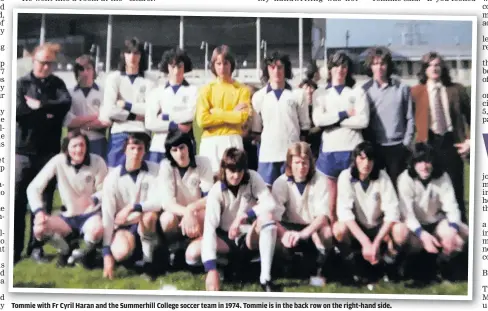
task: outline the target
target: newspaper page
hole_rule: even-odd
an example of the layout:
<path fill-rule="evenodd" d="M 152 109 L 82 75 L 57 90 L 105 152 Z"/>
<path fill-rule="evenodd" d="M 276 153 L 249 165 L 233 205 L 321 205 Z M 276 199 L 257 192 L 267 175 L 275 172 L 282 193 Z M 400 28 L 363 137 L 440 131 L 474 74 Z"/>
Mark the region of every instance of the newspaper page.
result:
<path fill-rule="evenodd" d="M 46 0 L 0 1 L 0 180 L 0 310 L 72 310 L 335 309 L 488 309 L 488 222 L 484 214 L 488 211 L 488 130 L 488 95 L 483 87 L 488 81 L 488 2 L 477 0 L 264 0 L 223 1 Z"/>

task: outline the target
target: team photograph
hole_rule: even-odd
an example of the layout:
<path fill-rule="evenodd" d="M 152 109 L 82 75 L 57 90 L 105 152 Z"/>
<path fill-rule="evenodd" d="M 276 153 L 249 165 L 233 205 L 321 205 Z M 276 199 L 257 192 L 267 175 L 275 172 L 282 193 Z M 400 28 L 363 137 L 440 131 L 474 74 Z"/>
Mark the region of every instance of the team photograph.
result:
<path fill-rule="evenodd" d="M 62 14 L 17 13 L 17 57 L 15 111 L 15 184 L 11 251 L 14 288 L 170 290 L 187 291 L 408 294 L 415 295 L 468 295 L 470 260 L 470 184 L 472 93 L 472 22 L 437 20 L 422 21 L 369 19 L 179 16 Z M 373 29 L 383 36 L 368 36 Z"/>

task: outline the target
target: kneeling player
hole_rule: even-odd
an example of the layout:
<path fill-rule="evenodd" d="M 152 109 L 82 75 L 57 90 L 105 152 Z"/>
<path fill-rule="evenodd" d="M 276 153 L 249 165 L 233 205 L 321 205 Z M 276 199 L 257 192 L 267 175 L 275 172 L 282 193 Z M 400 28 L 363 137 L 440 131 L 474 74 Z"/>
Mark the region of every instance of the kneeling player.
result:
<path fill-rule="evenodd" d="M 461 221 L 461 213 L 455 197 L 453 186 L 448 174 L 443 171 L 436 159 L 433 148 L 422 143 L 416 145 L 407 170 L 399 176 L 398 185 L 401 210 L 408 226 L 412 233 L 414 251 L 419 251 L 423 248 L 427 253 L 436 254 L 442 249 L 443 257 L 446 261 L 463 250 L 468 238 L 468 226 Z"/>
<path fill-rule="evenodd" d="M 306 142 L 293 143 L 288 150 L 286 158 L 286 173 L 280 176 L 273 184 L 272 192 L 277 201 L 285 208 L 281 222 L 278 226 L 278 237 L 285 248 L 292 251 L 300 249 L 306 252 L 316 253 L 318 267 L 320 271 L 325 262 L 327 250 L 332 249 L 332 231 L 329 219 L 327 181 L 325 175 L 315 170 L 315 165 L 311 149 Z"/>
<path fill-rule="evenodd" d="M 274 286 L 271 281 L 271 269 L 276 239 L 277 229 L 272 214 L 277 209 L 277 204 L 262 178 L 254 171 L 248 170 L 246 153 L 236 148 L 228 148 L 224 153 L 220 166 L 219 179 L 211 189 L 207 198 L 202 246 L 202 261 L 207 272 L 206 283 L 206 290 L 219 290 L 220 286 L 219 273 L 216 268 L 217 253 L 221 255 L 238 251 L 236 240 L 239 238 L 241 225 L 246 221 L 252 221 L 257 218 L 260 230 L 259 245 L 259 250 L 261 258 L 261 271 L 260 282 L 264 291 L 274 291 Z"/>
<path fill-rule="evenodd" d="M 168 133 L 165 144 L 167 159 L 162 161 L 159 175 L 162 199 L 163 212 L 160 218 L 161 227 L 171 253 L 174 250 L 171 246 L 174 242 L 185 241 L 184 237 L 191 239 L 200 238 L 203 232 L 203 222 L 205 211 L 206 196 L 213 184 L 213 175 L 210 161 L 205 157 L 195 155 L 190 134 L 175 130 Z M 187 249 L 186 260 L 189 265 L 201 264 L 200 247 L 200 239 L 198 239 Z"/>
<path fill-rule="evenodd" d="M 355 248 L 360 248 L 364 259 L 372 265 L 378 264 L 380 260 L 380 246 L 387 241 L 389 246 L 390 255 L 396 255 L 408 237 L 408 228 L 400 222 L 400 215 L 399 202 L 391 180 L 385 171 L 379 169 L 377 162 L 377 156 L 373 147 L 369 142 L 362 142 L 353 150 L 351 166 L 340 174 L 338 181 L 338 205 L 337 209 L 338 221 L 333 228 L 333 232 L 336 239 L 340 244 L 341 254 L 348 257 Z"/>
<path fill-rule="evenodd" d="M 62 153 L 55 156 L 48 162 L 30 184 L 27 190 L 28 201 L 35 216 L 33 232 L 36 239 L 41 240 L 49 239 L 60 251 L 58 265 L 65 266 L 73 250 L 72 247 L 77 237 L 83 234 L 86 245 L 84 255 L 93 255 L 97 243 L 102 239 L 103 233 L 102 221 L 99 209 L 99 203 L 101 199 L 101 190 L 107 170 L 104 160 L 99 156 L 89 153 L 89 138 L 78 130 L 72 130 L 62 141 Z M 42 193 L 53 176 L 57 178 L 60 197 L 63 205 L 63 213 L 59 216 L 50 216 L 44 211 Z"/>
<path fill-rule="evenodd" d="M 125 159 L 122 163 L 109 172 L 104 182 L 102 208 L 104 232 L 103 243 L 104 269 L 103 273 L 104 277 L 113 278 L 114 261 L 132 264 L 142 256 L 146 272 L 153 277 L 158 271 L 156 264 L 153 264 L 153 250 L 157 244 L 156 225 L 161 207 L 161 203 L 157 181 L 159 168 L 157 164 L 142 160 L 149 145 L 149 137 L 144 133 L 134 133 L 127 136 L 125 143 Z"/>

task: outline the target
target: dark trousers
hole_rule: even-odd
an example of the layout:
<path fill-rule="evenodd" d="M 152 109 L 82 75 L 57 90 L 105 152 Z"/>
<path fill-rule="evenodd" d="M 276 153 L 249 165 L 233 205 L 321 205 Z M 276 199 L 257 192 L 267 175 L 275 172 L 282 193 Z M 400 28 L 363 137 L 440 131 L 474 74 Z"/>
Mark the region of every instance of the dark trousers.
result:
<path fill-rule="evenodd" d="M 393 184 L 395 189 L 397 189 L 397 179 L 400 174 L 407 168 L 407 161 L 410 153 L 408 149 L 401 143 L 396 145 L 386 146 L 377 146 L 378 153 L 380 156 L 380 168 L 385 169 L 391 180 Z"/>
<path fill-rule="evenodd" d="M 436 151 L 440 163 L 448 174 L 453 185 L 456 199 L 458 203 L 461 214 L 462 222 L 467 224 L 466 208 L 464 198 L 464 162 L 454 146 L 454 138 L 451 132 L 447 133 L 443 136 L 432 133 L 434 132 L 429 132 L 429 143 Z"/>
<path fill-rule="evenodd" d="M 27 196 L 27 188 L 31 182 L 48 161 L 52 158 L 53 154 L 42 156 L 27 156 L 16 154 L 15 165 L 15 201 L 14 206 L 15 210 L 14 217 L 14 262 L 19 261 L 24 247 L 24 241 L 26 229 L 25 218 L 28 203 Z M 43 199 L 45 203 L 44 207 L 47 213 L 51 213 L 52 209 L 54 192 L 56 188 L 56 178 L 53 178 L 48 184 L 43 194 Z M 29 240 L 28 252 L 30 253 L 33 248 L 42 247 L 43 244 L 35 239 L 33 235 L 33 229 L 34 218 L 32 214 L 30 223 L 31 233 Z"/>

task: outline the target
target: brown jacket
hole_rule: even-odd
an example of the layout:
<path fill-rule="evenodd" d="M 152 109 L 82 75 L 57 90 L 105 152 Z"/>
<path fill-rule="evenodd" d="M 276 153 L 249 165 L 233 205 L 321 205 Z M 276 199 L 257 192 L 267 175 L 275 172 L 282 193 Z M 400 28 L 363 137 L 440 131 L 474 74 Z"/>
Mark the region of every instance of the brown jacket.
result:
<path fill-rule="evenodd" d="M 465 139 L 469 139 L 470 134 L 469 133 L 471 110 L 470 98 L 466 91 L 465 87 L 456 83 L 454 83 L 446 87 L 447 96 L 449 101 L 449 107 L 450 117 L 452 121 L 453 132 L 455 143 L 464 142 Z M 427 142 L 428 138 L 430 117 L 429 100 L 428 92 L 426 84 L 418 84 L 411 88 L 412 97 L 415 107 L 415 117 L 417 133 L 416 134 L 416 142 Z"/>

